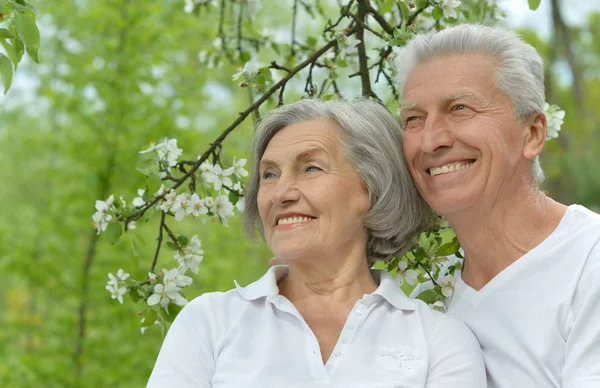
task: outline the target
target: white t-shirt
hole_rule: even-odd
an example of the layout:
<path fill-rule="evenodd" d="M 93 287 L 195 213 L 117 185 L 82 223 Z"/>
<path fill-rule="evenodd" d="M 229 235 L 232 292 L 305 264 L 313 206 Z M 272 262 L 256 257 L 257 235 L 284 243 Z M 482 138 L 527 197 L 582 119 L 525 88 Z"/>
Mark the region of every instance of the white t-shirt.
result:
<path fill-rule="evenodd" d="M 373 275 L 379 286 L 375 292 L 365 296 L 356 303 L 346 322 L 329 360 L 323 364 L 318 341 L 293 304 L 279 293 L 277 283 L 288 271 L 288 266 L 274 266 L 257 282 L 223 293 L 219 292 L 207 293 L 193 300 L 179 313 L 165 339 L 148 384 L 148 388 L 225 388 L 313 387 L 436 388 L 485 388 L 485 374 L 481 350 L 474 336 L 462 322 L 431 310 L 426 304 L 407 298 L 391 277 L 385 271 L 372 271 Z"/>
<path fill-rule="evenodd" d="M 540 244 L 497 275 L 478 292 L 463 283 L 459 271 L 455 273 L 456 287 L 448 308 L 448 314 L 464 321 L 476 335 L 483 349 L 490 388 L 560 388 L 600 388 L 600 216 L 581 206 L 574 205 L 569 208 L 555 231 Z"/>

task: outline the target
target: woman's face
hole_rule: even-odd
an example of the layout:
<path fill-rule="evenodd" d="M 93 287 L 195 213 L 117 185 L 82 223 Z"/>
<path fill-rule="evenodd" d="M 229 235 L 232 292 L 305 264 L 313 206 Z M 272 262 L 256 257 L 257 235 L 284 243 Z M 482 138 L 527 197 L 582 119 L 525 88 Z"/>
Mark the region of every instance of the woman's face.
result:
<path fill-rule="evenodd" d="M 318 119 L 288 126 L 281 130 L 271 139 L 260 162 L 260 186 L 258 196 L 258 206 L 266 241 L 273 253 L 279 258 L 285 260 L 321 259 L 331 254 L 342 255 L 365 253 L 367 236 L 362 219 L 370 207 L 368 191 L 362 180 L 341 150 L 341 131 L 337 125 L 326 119 Z"/>

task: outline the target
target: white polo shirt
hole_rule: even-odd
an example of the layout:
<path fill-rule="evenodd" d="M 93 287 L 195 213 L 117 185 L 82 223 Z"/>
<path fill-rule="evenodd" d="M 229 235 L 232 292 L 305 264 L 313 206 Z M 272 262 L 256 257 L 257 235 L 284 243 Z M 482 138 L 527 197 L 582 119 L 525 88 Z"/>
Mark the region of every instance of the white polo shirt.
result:
<path fill-rule="evenodd" d="M 379 283 L 377 290 L 358 301 L 349 315 L 329 360 L 323 365 L 318 340 L 292 303 L 279 293 L 277 283 L 288 271 L 288 266 L 274 266 L 261 279 L 247 286 L 224 292 L 207 293 L 193 300 L 180 312 L 167 334 L 148 384 L 149 388 L 172 388 L 294 387 L 453 388 L 478 388 L 486 386 L 482 354 L 475 337 L 461 321 L 433 311 L 424 302 L 412 300 L 405 296 L 390 275 L 383 271 L 372 271 L 375 281 Z"/>

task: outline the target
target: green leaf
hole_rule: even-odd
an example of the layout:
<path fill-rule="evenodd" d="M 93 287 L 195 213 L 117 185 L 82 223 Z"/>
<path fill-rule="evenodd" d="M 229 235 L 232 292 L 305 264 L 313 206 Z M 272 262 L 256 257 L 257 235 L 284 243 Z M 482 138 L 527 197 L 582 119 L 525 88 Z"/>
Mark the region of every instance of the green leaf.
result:
<path fill-rule="evenodd" d="M 439 7 L 435 7 L 432 13 L 432 15 L 435 20 L 439 20 L 440 19 L 444 16 L 443 10 Z"/>
<path fill-rule="evenodd" d="M 250 53 L 246 51 L 242 51 L 240 55 L 240 60 L 243 64 L 244 63 L 248 62 L 251 58 L 251 57 Z"/>
<path fill-rule="evenodd" d="M 171 241 L 167 241 L 166 244 L 168 248 L 173 250 L 175 251 L 179 250 L 178 249 L 177 245 L 173 242 Z"/>
<path fill-rule="evenodd" d="M 160 176 L 155 172 L 151 172 L 147 179 L 147 191 L 151 193 L 155 193 L 159 190 L 162 183 L 162 180 Z"/>
<path fill-rule="evenodd" d="M 237 202 L 239 198 L 239 196 L 233 191 L 229 191 L 228 198 L 231 203 L 235 205 Z"/>
<path fill-rule="evenodd" d="M 416 2 L 416 6 L 419 8 L 426 8 L 428 5 L 428 1 L 426 0 L 419 0 Z"/>
<path fill-rule="evenodd" d="M 407 19 L 410 12 L 410 11 L 407 5 L 402 1 L 398 2 L 399 5 L 401 10 L 403 21 Z"/>
<path fill-rule="evenodd" d="M 379 10 L 380 13 L 383 14 L 390 12 L 392 10 L 394 3 L 394 1 L 390 0 L 385 0 L 381 6 Z"/>
<path fill-rule="evenodd" d="M 13 38 L 13 34 L 8 31 L 7 29 L 1 28 L 0 29 L 0 39 Z"/>
<path fill-rule="evenodd" d="M 16 52 L 14 47 L 8 42 L 6 40 L 0 39 L 0 43 L 4 48 L 9 57 L 12 61 L 16 69 L 18 62 Z"/>
<path fill-rule="evenodd" d="M 157 169 L 157 163 L 155 158 L 145 158 L 140 160 L 139 160 L 136 165 L 136 169 L 145 175 L 148 176 Z"/>
<path fill-rule="evenodd" d="M 179 235 L 177 238 L 178 241 L 181 246 L 184 247 L 188 245 L 189 241 L 188 237 L 184 235 Z"/>
<path fill-rule="evenodd" d="M 129 295 L 131 299 L 134 303 L 136 303 L 141 299 L 136 289 L 130 289 L 128 292 Z"/>
<path fill-rule="evenodd" d="M 20 36 L 24 43 L 28 54 L 36 63 L 39 62 L 38 57 L 38 53 L 40 42 L 40 36 L 39 31 L 35 23 L 35 16 L 32 14 L 24 14 L 17 12 L 15 15 L 15 21 L 18 35 Z"/>
<path fill-rule="evenodd" d="M 15 37 L 11 39 L 12 44 L 15 50 L 16 58 L 16 62 L 20 62 L 24 53 L 24 47 L 22 41 L 17 37 Z"/>
<path fill-rule="evenodd" d="M 348 66 L 346 61 L 344 60 L 346 59 L 341 59 L 338 55 L 335 60 L 335 65 L 338 67 L 342 68 L 346 68 Z"/>
<path fill-rule="evenodd" d="M 271 72 L 269 68 L 265 67 L 260 69 L 260 73 L 264 78 L 266 82 L 271 82 L 272 80 L 272 76 Z"/>
<path fill-rule="evenodd" d="M 530 9 L 532 10 L 536 10 L 539 6 L 541 2 L 541 0 L 528 0 L 528 4 Z"/>
<path fill-rule="evenodd" d="M 456 253 L 460 247 L 460 245 L 457 238 L 455 236 L 451 241 L 447 243 L 442 245 L 437 252 L 437 256 L 448 256 L 452 255 Z"/>
<path fill-rule="evenodd" d="M 422 292 L 418 295 L 417 294 L 416 299 L 419 299 L 427 303 L 427 304 L 431 304 L 435 303 L 438 299 L 438 295 L 436 293 L 433 289 L 429 289 Z"/>
<path fill-rule="evenodd" d="M 141 323 L 141 327 L 149 327 L 154 324 L 154 323 L 158 317 L 158 314 L 155 309 L 150 308 L 144 317 L 144 322 Z"/>
<path fill-rule="evenodd" d="M 12 83 L 13 69 L 10 59 L 3 54 L 0 53 L 0 75 L 1 75 L 4 87 L 4 93 L 6 94 L 10 87 Z"/>
<path fill-rule="evenodd" d="M 119 240 L 119 239 L 122 234 L 122 228 L 119 222 L 112 222 L 110 223 L 109 223 L 105 233 L 107 240 L 110 244 L 116 244 Z"/>

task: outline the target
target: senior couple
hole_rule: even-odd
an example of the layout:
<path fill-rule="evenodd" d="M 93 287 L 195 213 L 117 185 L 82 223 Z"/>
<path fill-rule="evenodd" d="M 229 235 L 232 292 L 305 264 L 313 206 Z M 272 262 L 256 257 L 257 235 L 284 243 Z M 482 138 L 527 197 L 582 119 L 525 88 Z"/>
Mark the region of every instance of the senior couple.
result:
<path fill-rule="evenodd" d="M 385 108 L 373 102 L 328 102 L 305 100 L 274 110 L 258 126 L 254 141 L 254 164 L 246 198 L 245 231 L 253 237 L 258 231 L 283 265 L 272 266 L 259 281 L 222 293 L 207 293 L 193 300 L 180 313 L 167 334 L 147 387 L 323 387 L 532 388 L 537 387 L 600 388 L 600 216 L 578 205 L 566 206 L 552 200 L 537 188 L 543 176 L 538 160 L 546 137 L 542 60 L 534 49 L 511 32 L 483 26 L 463 25 L 415 38 L 400 51 L 398 66 L 399 84 L 402 93 L 401 126 Z M 372 263 L 407 250 L 431 218 L 430 208 L 448 219 L 465 252 L 464 270 L 455 272 L 456 288 L 445 315 L 434 311 L 420 301 L 407 298 L 385 271 L 370 270 Z"/>

